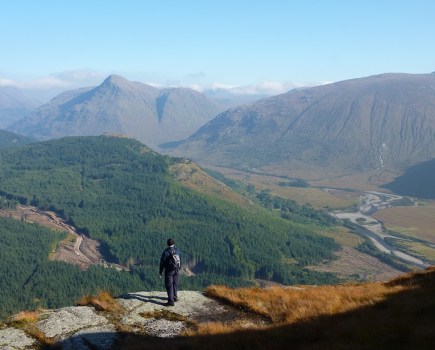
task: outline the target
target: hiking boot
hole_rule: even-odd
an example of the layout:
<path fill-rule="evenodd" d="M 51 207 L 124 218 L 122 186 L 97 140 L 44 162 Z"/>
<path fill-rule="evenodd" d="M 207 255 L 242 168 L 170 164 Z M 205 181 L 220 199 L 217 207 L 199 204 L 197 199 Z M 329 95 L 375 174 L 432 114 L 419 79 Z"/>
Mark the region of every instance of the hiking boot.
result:
<path fill-rule="evenodd" d="M 179 299 L 176 297 L 174 297 L 174 302 L 177 302 Z"/>
<path fill-rule="evenodd" d="M 174 302 L 168 302 L 162 305 L 169 307 L 172 306 L 175 306 Z"/>

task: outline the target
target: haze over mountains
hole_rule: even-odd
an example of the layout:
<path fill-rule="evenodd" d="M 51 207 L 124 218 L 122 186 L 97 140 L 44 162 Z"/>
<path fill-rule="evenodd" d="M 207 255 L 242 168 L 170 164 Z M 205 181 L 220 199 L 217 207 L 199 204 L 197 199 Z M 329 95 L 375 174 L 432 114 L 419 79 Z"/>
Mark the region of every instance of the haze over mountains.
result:
<path fill-rule="evenodd" d="M 276 174 L 287 175 L 296 168 L 300 175 L 325 173 L 334 176 L 353 174 L 380 169 L 401 171 L 407 167 L 435 157 L 435 73 L 429 74 L 384 74 L 309 88 L 295 90 L 227 110 L 228 104 L 223 104 L 196 91 L 185 88 L 159 89 L 146 84 L 129 81 L 119 76 L 111 75 L 100 86 L 83 88 L 62 93 L 7 129 L 13 132 L 41 139 L 48 139 L 69 136 L 100 135 L 104 133 L 126 134 L 154 148 L 162 144 L 170 154 L 190 157 L 201 162 L 245 169 L 261 169 Z"/>
<path fill-rule="evenodd" d="M 136 82 L 129 81 L 119 76 L 111 75 L 99 86 L 92 88 L 84 88 L 72 91 L 64 92 L 36 110 L 31 116 L 20 121 L 8 129 L 24 135 L 29 135 L 41 139 L 47 139 L 65 136 L 79 136 L 99 135 L 107 132 L 125 134 L 138 139 L 150 146 L 155 146 L 159 143 L 186 138 L 204 124 L 219 113 L 226 109 L 226 106 L 210 99 L 198 92 L 187 88 L 178 88 L 158 89 L 149 85 Z"/>
<path fill-rule="evenodd" d="M 212 164 L 242 168 L 265 168 L 283 173 L 293 169 L 315 169 L 340 175 L 384 168 L 399 169 L 435 157 L 435 74 L 386 74 L 351 80 L 300 90 L 293 90 L 287 93 L 261 100 L 251 105 L 234 108 L 222 113 L 182 143 L 166 145 L 170 153 L 187 156 Z"/>
<path fill-rule="evenodd" d="M 0 87 L 0 129 L 4 129 L 27 115 L 42 103 L 33 98 L 27 95 L 18 89 L 13 87 Z"/>

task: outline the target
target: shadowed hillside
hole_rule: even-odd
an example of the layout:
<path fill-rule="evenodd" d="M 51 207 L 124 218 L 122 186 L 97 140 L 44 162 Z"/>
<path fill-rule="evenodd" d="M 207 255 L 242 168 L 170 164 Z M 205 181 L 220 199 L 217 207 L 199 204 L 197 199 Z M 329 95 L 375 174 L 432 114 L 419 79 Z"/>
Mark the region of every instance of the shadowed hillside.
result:
<path fill-rule="evenodd" d="M 383 187 L 388 189 L 395 193 L 406 196 L 409 196 L 427 199 L 435 199 L 435 159 L 417 164 L 407 169 L 404 174 L 397 178 L 392 182 L 385 185 Z"/>

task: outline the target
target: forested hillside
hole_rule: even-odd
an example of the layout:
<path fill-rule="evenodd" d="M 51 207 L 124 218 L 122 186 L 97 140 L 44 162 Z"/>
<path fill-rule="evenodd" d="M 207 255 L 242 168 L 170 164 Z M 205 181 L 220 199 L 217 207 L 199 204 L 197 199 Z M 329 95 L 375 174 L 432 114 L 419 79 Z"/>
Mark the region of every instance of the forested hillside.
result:
<path fill-rule="evenodd" d="M 0 218 L 0 248 L 1 252 L 0 267 L 0 278 L 1 282 L 0 295 L 0 319 L 19 310 L 41 307 L 46 308 L 53 308 L 72 303 L 83 295 L 92 293 L 99 289 L 108 289 L 116 293 L 122 292 L 128 286 L 133 289 L 142 288 L 143 283 L 138 276 L 127 273 L 119 273 L 114 270 L 101 267 L 93 267 L 83 272 L 76 266 L 60 262 L 49 261 L 48 256 L 54 244 L 62 238 L 63 234 L 34 225 L 27 224 L 11 219 Z"/>
<path fill-rule="evenodd" d="M 334 241 L 316 234 L 314 225 L 298 224 L 277 217 L 264 209 L 254 207 L 247 209 L 230 202 L 197 192 L 184 187 L 169 174 L 169 166 L 180 160 L 158 155 L 139 142 L 129 139 L 102 136 L 68 138 L 30 145 L 23 148 L 0 151 L 0 194 L 4 201 L 14 201 L 56 211 L 85 234 L 102 242 L 106 252 L 117 262 L 130 266 L 131 273 L 119 272 L 114 273 L 127 276 L 121 285 L 125 288 L 139 288 L 135 281 L 140 280 L 144 289 L 155 286 L 160 255 L 168 236 L 174 237 L 183 255 L 184 261 L 197 276 L 183 279 L 183 287 L 199 288 L 210 283 L 244 284 L 255 277 L 286 283 L 325 283 L 335 281 L 333 276 L 306 270 L 304 266 L 333 258 L 333 251 L 338 248 Z M 38 259 L 46 261 L 48 254 L 47 249 L 38 248 Z M 85 281 L 75 278 L 69 280 L 73 288 Z M 26 273 L 30 284 L 35 277 L 30 270 Z M 43 280 L 43 275 L 52 278 L 52 272 L 38 275 Z M 17 229 L 15 233 L 17 237 L 22 235 L 23 230 Z M 25 246 L 29 240 L 23 237 L 20 243 Z M 60 238 L 53 233 L 52 242 Z M 51 235 L 45 234 L 46 245 Z M 107 286 L 107 282 L 93 288 Z"/>

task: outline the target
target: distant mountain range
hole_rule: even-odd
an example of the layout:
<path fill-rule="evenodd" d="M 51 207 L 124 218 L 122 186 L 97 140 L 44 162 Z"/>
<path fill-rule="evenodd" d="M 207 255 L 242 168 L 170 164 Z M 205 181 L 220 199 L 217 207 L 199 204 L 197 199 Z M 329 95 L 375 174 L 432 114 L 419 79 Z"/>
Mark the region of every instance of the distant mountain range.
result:
<path fill-rule="evenodd" d="M 18 89 L 13 87 L 0 87 L 0 129 L 3 129 L 11 125 L 21 119 L 27 115 L 41 104 L 40 102 L 27 95 Z"/>
<path fill-rule="evenodd" d="M 201 128 L 185 141 L 163 145 L 169 153 L 187 156 L 204 163 L 250 169 L 255 168 L 280 169 L 282 174 L 291 169 L 327 171 L 339 175 L 377 169 L 402 169 L 410 165 L 435 157 L 435 74 L 384 74 L 370 77 L 344 81 L 327 85 L 297 90 L 261 100 L 251 105 L 238 107 L 225 111 Z"/>
<path fill-rule="evenodd" d="M 110 75 L 101 85 L 91 88 L 84 88 L 72 91 L 64 92 L 36 110 L 28 117 L 12 125 L 8 130 L 42 139 L 48 139 L 66 136 L 79 136 L 99 135 L 105 133 L 125 134 L 134 137 L 150 146 L 173 140 L 179 140 L 187 137 L 215 116 L 227 108 L 224 104 L 219 103 L 194 90 L 186 88 L 176 88 L 158 89 L 149 85 L 136 82 L 129 81 L 120 76 Z"/>
<path fill-rule="evenodd" d="M 3 130 L 0 129 L 0 149 L 3 148 L 8 148 L 13 147 L 19 145 L 29 144 L 30 143 L 35 142 L 35 140 L 31 138 L 20 135 L 14 134 L 14 133 Z"/>

